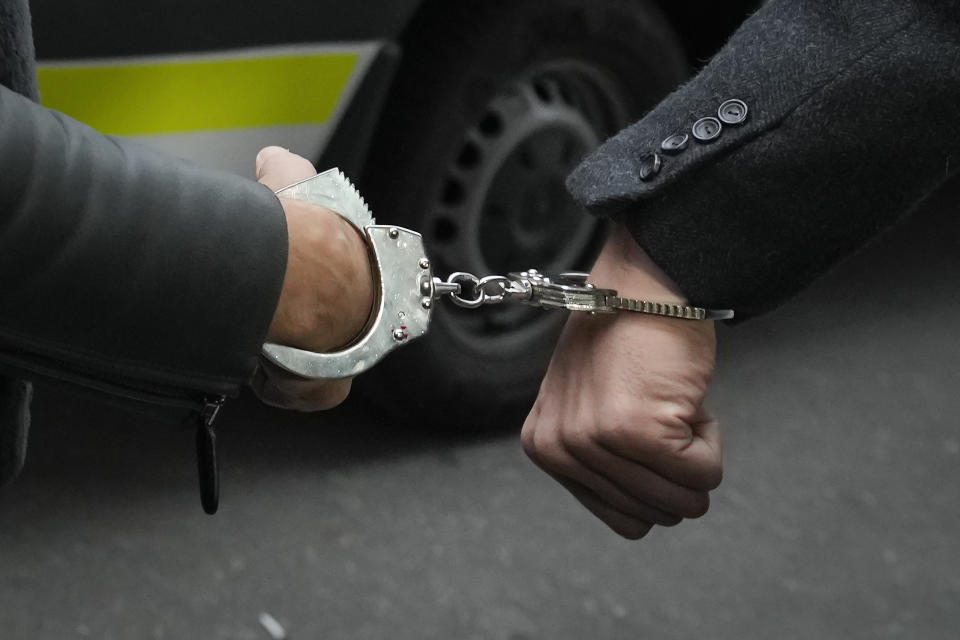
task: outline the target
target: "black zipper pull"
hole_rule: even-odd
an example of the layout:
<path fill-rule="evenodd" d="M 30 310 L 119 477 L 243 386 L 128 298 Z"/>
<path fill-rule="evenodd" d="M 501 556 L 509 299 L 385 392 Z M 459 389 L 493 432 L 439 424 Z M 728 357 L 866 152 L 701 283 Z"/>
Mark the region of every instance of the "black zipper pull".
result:
<path fill-rule="evenodd" d="M 219 467 L 216 449 L 216 436 L 213 425 L 225 401 L 225 397 L 207 398 L 200 413 L 196 437 L 198 472 L 201 502 L 203 508 L 206 513 L 211 515 L 217 512 L 219 504 Z"/>

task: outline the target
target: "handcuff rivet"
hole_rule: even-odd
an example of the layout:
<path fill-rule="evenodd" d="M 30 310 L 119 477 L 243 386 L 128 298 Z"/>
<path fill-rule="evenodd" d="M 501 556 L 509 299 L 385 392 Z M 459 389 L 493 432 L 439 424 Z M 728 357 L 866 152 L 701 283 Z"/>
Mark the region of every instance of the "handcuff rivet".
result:
<path fill-rule="evenodd" d="M 432 301 L 428 298 L 424 298 L 423 300 L 422 298 L 421 304 L 424 309 L 430 309 L 432 305 Z"/>
<path fill-rule="evenodd" d="M 420 259 L 419 263 L 419 267 L 426 270 L 430 268 L 430 261 L 426 258 L 425 257 Z"/>
<path fill-rule="evenodd" d="M 399 236 L 399 230 L 396 228 L 390 228 L 388 232 L 389 237 L 392 239 L 397 239 Z"/>
<path fill-rule="evenodd" d="M 406 332 L 401 329 L 395 329 L 392 334 L 394 339 L 398 342 L 401 342 L 406 339 L 407 335 Z"/>

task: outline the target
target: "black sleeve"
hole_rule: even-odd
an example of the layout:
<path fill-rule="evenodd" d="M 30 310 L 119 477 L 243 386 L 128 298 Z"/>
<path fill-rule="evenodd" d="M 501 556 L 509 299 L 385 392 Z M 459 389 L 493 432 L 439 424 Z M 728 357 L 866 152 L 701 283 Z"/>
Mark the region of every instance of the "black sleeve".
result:
<path fill-rule="evenodd" d="M 742 318 L 768 310 L 790 296 L 901 217 L 960 168 L 960 3 L 944 0 L 773 0 L 748 19 L 710 64 L 640 121 L 608 141 L 570 176 L 567 187 L 590 211 L 623 221 L 654 261 L 676 281 L 691 301 L 707 306 L 734 308 Z M 746 120 L 737 124 L 737 107 L 727 113 L 718 138 L 702 142 L 693 135 L 694 123 L 704 117 L 718 118 L 719 105 L 734 98 L 747 105 Z M 689 135 L 688 147 L 670 154 L 663 150 L 660 143 L 673 134 Z M 710 126 L 698 130 L 708 138 Z"/>
<path fill-rule="evenodd" d="M 283 211 L 276 197 L 266 188 L 250 180 L 198 168 L 128 142 L 107 137 L 0 86 L 0 350 L 32 354 L 104 377 L 138 380 L 232 395 L 251 375 L 282 287 L 287 255 L 287 235 Z"/>

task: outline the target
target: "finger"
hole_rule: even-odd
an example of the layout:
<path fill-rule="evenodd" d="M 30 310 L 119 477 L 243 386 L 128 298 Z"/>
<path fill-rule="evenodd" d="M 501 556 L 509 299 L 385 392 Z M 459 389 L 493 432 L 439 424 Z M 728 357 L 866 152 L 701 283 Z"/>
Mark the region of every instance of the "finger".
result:
<path fill-rule="evenodd" d="M 640 502 L 657 508 L 663 512 L 681 518 L 698 518 L 705 514 L 709 506 L 709 494 L 705 491 L 694 490 L 671 481 L 644 466 L 633 461 L 611 453 L 603 448 L 592 444 L 588 446 L 567 445 L 571 456 L 589 469 L 608 480 L 624 492 Z"/>
<path fill-rule="evenodd" d="M 280 147 L 272 146 L 262 149 L 258 154 L 256 160 L 256 176 L 258 181 L 274 191 L 313 176 L 317 173 L 311 162 L 300 156 Z"/>
<path fill-rule="evenodd" d="M 549 438 L 541 437 L 538 442 L 536 435 L 524 437 L 524 448 L 535 464 L 555 478 L 565 478 L 591 490 L 599 499 L 613 509 L 626 515 L 664 526 L 674 526 L 682 520 L 675 515 L 667 513 L 650 504 L 647 504 L 624 492 L 607 479 L 582 465 L 560 444 Z"/>
<path fill-rule="evenodd" d="M 645 466 L 671 481 L 695 490 L 706 491 L 716 489 L 722 477 L 722 459 L 719 438 L 719 424 L 708 413 L 702 412 L 688 423 L 676 417 L 677 423 L 672 425 L 659 425 L 659 434 L 645 426 L 634 424 L 624 425 L 603 431 L 595 441 L 612 454 L 621 456 Z"/>
<path fill-rule="evenodd" d="M 315 383 L 308 387 L 297 388 L 286 385 L 279 385 L 269 381 L 262 387 L 261 400 L 266 404 L 280 408 L 308 413 L 328 410 L 340 405 L 348 396 L 352 382 L 338 380 L 319 383 Z"/>
<path fill-rule="evenodd" d="M 722 481 L 722 448 L 720 438 L 720 422 L 704 411 L 699 414 L 690 424 L 692 436 L 686 446 L 678 450 L 675 457 L 679 465 L 687 471 L 685 484 L 695 489 L 710 491 L 716 489 Z"/>
<path fill-rule="evenodd" d="M 591 490 L 571 480 L 558 476 L 553 477 L 570 492 L 580 503 L 615 532 L 625 538 L 632 540 L 642 539 L 652 528 L 652 523 L 621 512 L 611 507 Z"/>
<path fill-rule="evenodd" d="M 286 409 L 292 409 L 304 412 L 312 412 L 330 409 L 342 403 L 349 394 L 353 379 L 333 380 L 308 380 L 287 373 L 265 361 L 258 369 L 251 384 L 257 396 L 266 404 Z"/>
<path fill-rule="evenodd" d="M 722 447 L 721 430 L 719 422 L 711 415 L 704 411 L 691 426 L 694 433 L 697 444 L 702 450 L 699 455 L 711 459 L 722 461 Z M 723 478 L 717 478 L 717 484 Z"/>

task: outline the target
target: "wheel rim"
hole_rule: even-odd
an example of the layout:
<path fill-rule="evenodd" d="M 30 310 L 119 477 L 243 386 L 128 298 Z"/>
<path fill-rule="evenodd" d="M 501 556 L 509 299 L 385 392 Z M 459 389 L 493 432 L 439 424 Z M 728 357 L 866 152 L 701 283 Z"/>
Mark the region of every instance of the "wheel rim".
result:
<path fill-rule="evenodd" d="M 564 179 L 584 155 L 627 122 L 627 103 L 616 82 L 605 71 L 572 59 L 540 65 L 513 80 L 487 104 L 481 117 L 467 132 L 447 168 L 426 233 L 439 271 L 459 270 L 484 275 L 534 267 L 546 272 L 584 267 L 597 245 L 602 226 L 574 203 L 565 190 Z M 466 348 L 479 352 L 516 350 L 555 328 L 561 317 L 518 305 L 504 305 L 476 311 L 446 309 L 436 318 Z"/>

